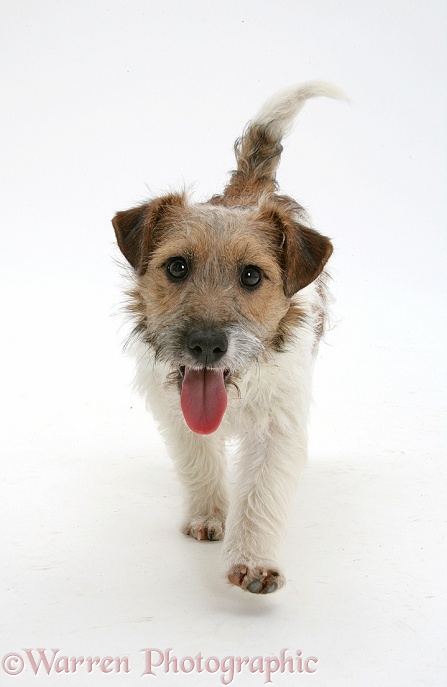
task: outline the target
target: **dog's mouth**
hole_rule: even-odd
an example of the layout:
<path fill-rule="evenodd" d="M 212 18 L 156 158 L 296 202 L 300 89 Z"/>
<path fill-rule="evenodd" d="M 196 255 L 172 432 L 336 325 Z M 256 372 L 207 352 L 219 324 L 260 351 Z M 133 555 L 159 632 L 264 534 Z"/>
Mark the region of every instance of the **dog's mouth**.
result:
<path fill-rule="evenodd" d="M 182 379 L 181 396 L 181 408 L 187 425 L 194 433 L 205 435 L 210 434 L 217 430 L 223 418 L 227 405 L 227 395 L 226 382 L 229 376 L 229 370 L 217 368 L 197 368 L 182 366 L 180 370 Z"/>

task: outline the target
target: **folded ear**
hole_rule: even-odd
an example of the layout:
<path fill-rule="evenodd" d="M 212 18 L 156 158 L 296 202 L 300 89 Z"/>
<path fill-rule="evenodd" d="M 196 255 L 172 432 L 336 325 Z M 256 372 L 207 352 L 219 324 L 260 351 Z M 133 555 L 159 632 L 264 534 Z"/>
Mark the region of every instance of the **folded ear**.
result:
<path fill-rule="evenodd" d="M 128 210 L 118 212 L 112 220 L 118 245 L 121 251 L 131 265 L 138 271 L 142 250 L 142 243 L 146 214 L 148 207 L 148 203 Z"/>
<path fill-rule="evenodd" d="M 333 251 L 333 247 L 329 238 L 308 227 L 301 225 L 297 222 L 293 222 L 289 232 L 286 236 L 283 248 L 285 262 L 284 271 L 286 295 L 290 296 L 314 281 L 322 271 Z"/>
<path fill-rule="evenodd" d="M 117 213 L 112 221 L 118 245 L 122 253 L 138 274 L 141 275 L 145 273 L 150 255 L 153 249 L 160 231 L 162 221 L 173 207 L 185 207 L 185 196 L 181 194 L 169 194 L 131 209 Z"/>
<path fill-rule="evenodd" d="M 275 237 L 283 274 L 284 293 L 290 297 L 316 279 L 321 272 L 332 253 L 333 247 L 329 238 L 305 226 L 295 219 L 293 213 L 286 211 L 281 208 L 267 207 L 261 208 L 260 219 L 269 223 L 274 229 L 272 233 Z"/>

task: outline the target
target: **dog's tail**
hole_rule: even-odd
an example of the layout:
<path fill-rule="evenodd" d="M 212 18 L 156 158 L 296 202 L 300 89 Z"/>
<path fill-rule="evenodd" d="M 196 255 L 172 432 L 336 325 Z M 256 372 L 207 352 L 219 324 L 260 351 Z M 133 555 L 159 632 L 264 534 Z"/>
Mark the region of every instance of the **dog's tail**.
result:
<path fill-rule="evenodd" d="M 346 96 L 336 87 L 323 81 L 314 81 L 299 85 L 295 85 L 279 92 L 272 97 L 263 105 L 253 121 L 249 122 L 241 138 L 235 142 L 235 153 L 237 164 L 237 168 L 233 173 L 225 192 L 227 196 L 235 195 L 254 194 L 276 190 L 276 172 L 282 151 L 281 141 L 290 132 L 295 118 L 307 100 L 314 97 L 323 96 L 343 100 L 347 100 Z"/>

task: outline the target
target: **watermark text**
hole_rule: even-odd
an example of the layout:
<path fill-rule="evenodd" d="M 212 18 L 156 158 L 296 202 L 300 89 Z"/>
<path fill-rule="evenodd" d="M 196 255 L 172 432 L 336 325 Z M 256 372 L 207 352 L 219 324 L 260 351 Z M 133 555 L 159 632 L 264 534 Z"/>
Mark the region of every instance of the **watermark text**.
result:
<path fill-rule="evenodd" d="M 131 673 L 133 668 L 143 680 L 142 684 L 150 684 L 153 678 L 160 678 L 164 675 L 173 673 L 178 675 L 199 674 L 215 675 L 216 684 L 228 685 L 237 684 L 238 676 L 244 673 L 258 674 L 265 685 L 273 684 L 276 675 L 287 673 L 296 675 L 313 673 L 317 671 L 318 658 L 314 656 L 305 656 L 301 650 L 281 649 L 278 655 L 260 656 L 227 656 L 220 658 L 214 655 L 206 657 L 200 652 L 192 656 L 177 657 L 173 649 L 146 648 L 140 650 L 138 657 L 131 662 L 129 656 L 71 656 L 63 653 L 61 649 L 25 648 L 4 655 L 0 662 L 0 673 L 15 677 L 23 673 L 42 676 L 56 676 L 60 674 L 104 674 Z"/>

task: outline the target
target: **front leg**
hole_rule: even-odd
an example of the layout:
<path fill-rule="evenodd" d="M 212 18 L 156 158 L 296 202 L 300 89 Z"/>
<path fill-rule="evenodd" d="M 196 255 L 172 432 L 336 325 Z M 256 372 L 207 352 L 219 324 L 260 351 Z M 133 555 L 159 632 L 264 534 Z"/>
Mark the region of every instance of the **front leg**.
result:
<path fill-rule="evenodd" d="M 218 433 L 206 436 L 194 434 L 180 421 L 164 431 L 167 441 L 168 449 L 176 467 L 178 476 L 184 488 L 185 502 L 185 514 L 182 529 L 183 533 L 192 536 L 198 540 L 219 540 L 223 538 L 228 507 L 228 496 L 226 466 L 223 441 L 219 437 Z"/>
<path fill-rule="evenodd" d="M 284 530 L 301 469 L 305 465 L 307 453 L 307 439 L 305 429 L 288 431 L 272 422 L 267 430 L 245 437 L 241 445 L 238 466 L 238 475 L 234 498 L 228 519 L 224 555 L 228 578 L 231 583 L 253 593 L 271 593 L 286 584 L 277 562 L 278 547 Z"/>

